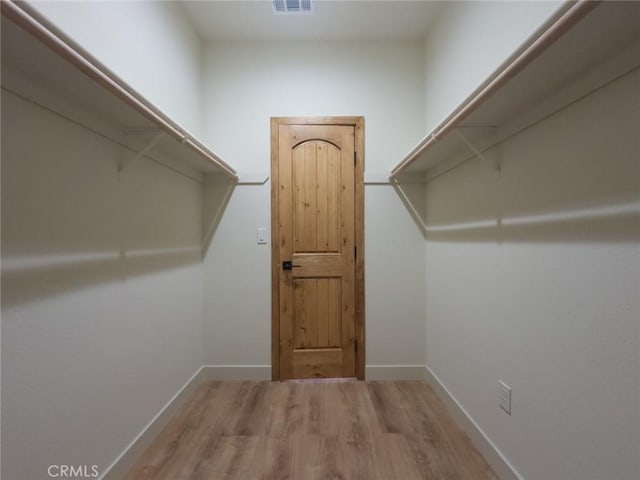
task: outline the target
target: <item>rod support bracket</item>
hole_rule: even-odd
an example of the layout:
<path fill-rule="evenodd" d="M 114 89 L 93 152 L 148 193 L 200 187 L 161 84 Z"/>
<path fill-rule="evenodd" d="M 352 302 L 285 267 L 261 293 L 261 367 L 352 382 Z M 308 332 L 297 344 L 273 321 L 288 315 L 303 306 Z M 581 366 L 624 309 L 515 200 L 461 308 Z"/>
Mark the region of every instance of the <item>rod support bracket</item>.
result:
<path fill-rule="evenodd" d="M 453 129 L 456 134 L 469 149 L 473 154 L 486 163 L 490 163 L 487 159 L 482 151 L 471 141 L 462 133 L 462 127 L 457 127 Z M 501 171 L 501 165 L 497 157 L 494 163 L 494 167 L 498 175 Z M 471 127 L 476 128 L 490 129 L 495 130 L 496 127 Z"/>
<path fill-rule="evenodd" d="M 127 155 L 121 162 L 118 168 L 118 173 L 121 173 L 130 167 L 140 159 L 146 155 L 152 150 L 154 146 L 166 136 L 166 132 L 155 129 L 126 129 L 124 134 L 131 134 L 141 132 L 153 132 L 156 134 L 134 155 Z"/>

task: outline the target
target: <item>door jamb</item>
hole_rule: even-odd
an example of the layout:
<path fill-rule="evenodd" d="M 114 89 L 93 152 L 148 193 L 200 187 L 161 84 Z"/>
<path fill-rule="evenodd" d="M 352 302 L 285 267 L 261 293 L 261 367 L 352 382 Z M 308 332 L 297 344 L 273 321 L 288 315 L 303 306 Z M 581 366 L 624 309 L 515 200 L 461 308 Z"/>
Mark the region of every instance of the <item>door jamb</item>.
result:
<path fill-rule="evenodd" d="M 355 240 L 357 252 L 355 264 L 355 326 L 357 347 L 356 352 L 356 376 L 358 380 L 365 380 L 365 288 L 364 213 L 364 117 L 360 116 L 352 117 L 271 117 L 271 256 L 272 272 L 271 279 L 272 301 L 272 338 L 271 342 L 272 362 L 272 381 L 280 380 L 279 330 L 279 284 L 280 266 L 278 262 L 279 246 L 279 214 L 278 210 L 279 196 L 278 157 L 279 125 L 345 125 L 354 127 L 355 135 L 354 144 L 356 157 L 354 174 L 355 190 Z"/>

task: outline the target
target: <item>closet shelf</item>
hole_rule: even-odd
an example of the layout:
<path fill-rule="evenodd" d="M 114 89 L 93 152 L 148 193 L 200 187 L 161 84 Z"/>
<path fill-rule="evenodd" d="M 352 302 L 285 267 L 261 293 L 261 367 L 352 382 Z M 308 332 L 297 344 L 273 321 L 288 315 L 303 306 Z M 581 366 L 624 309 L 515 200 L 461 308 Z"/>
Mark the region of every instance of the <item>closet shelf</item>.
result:
<path fill-rule="evenodd" d="M 569 2 L 478 88 L 418 143 L 390 173 L 391 184 L 403 183 L 410 176 L 415 183 L 416 176 L 424 182 L 473 157 L 479 156 L 496 144 L 550 114 L 558 103 L 568 104 L 591 87 L 585 84 L 575 88 L 575 80 L 587 76 L 592 67 L 605 63 L 621 51 L 637 42 L 640 35 L 640 10 L 635 2 L 595 2 L 582 0 L 575 2 Z M 612 67 L 613 76 L 638 67 L 638 52 L 632 51 L 630 62 Z M 569 87 L 574 89 L 568 94 Z"/>
<path fill-rule="evenodd" d="M 19 79 L 25 78 L 34 84 L 28 88 L 29 98 L 38 97 L 38 85 L 46 85 L 46 89 L 55 93 L 63 112 L 71 105 L 81 106 L 82 112 L 89 112 L 93 119 L 97 117 L 120 132 L 127 148 L 137 153 L 132 160 L 151 153 L 198 174 L 216 174 L 226 176 L 232 181 L 237 182 L 237 173 L 205 145 L 141 95 L 62 32 L 27 5 L 9 0 L 2 0 L 2 59 L 19 72 L 18 80 L 10 81 L 9 75 L 3 75 L 3 88 L 10 89 L 14 84 L 21 95 L 26 88 Z M 121 171 L 133 162 L 130 158 L 119 167 Z M 83 114 L 73 119 L 79 123 L 83 123 Z"/>

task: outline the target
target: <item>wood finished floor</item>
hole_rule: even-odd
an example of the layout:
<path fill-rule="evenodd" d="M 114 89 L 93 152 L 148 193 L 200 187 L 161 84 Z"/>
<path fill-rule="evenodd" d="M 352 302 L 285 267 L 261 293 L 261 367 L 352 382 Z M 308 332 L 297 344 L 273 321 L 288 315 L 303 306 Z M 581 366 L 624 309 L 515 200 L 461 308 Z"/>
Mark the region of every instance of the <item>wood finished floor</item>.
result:
<path fill-rule="evenodd" d="M 128 480 L 270 479 L 315 480 L 412 480 L 416 479 L 469 480 L 496 479 L 495 475 L 465 434 L 456 425 L 435 393 L 425 382 L 413 381 L 300 383 L 296 382 L 217 382 L 203 383 L 146 451 L 128 476 Z"/>

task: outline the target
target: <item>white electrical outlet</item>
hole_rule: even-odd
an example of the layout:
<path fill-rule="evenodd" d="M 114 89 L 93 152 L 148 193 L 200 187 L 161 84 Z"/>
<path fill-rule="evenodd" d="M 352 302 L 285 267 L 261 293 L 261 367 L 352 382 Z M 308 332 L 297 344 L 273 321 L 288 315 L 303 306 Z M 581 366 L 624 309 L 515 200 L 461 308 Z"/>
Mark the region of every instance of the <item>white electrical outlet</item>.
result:
<path fill-rule="evenodd" d="M 500 406 L 507 414 L 511 415 L 511 389 L 508 385 L 501 381 L 499 381 L 500 389 Z"/>

